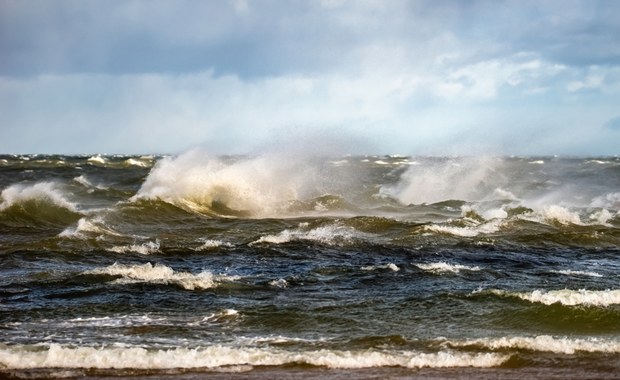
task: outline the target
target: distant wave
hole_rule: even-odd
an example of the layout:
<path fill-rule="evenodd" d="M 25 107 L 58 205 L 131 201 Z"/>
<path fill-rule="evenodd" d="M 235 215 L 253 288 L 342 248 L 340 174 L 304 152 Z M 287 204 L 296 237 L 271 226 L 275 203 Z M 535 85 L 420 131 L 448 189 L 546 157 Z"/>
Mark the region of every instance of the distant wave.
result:
<path fill-rule="evenodd" d="M 432 263 L 424 264 L 422 263 L 418 264 L 414 264 L 419 268 L 428 272 L 441 274 L 442 273 L 458 273 L 462 271 L 480 271 L 480 267 L 476 266 L 468 266 L 457 264 L 452 264 L 444 262 L 435 262 L 437 263 Z"/>

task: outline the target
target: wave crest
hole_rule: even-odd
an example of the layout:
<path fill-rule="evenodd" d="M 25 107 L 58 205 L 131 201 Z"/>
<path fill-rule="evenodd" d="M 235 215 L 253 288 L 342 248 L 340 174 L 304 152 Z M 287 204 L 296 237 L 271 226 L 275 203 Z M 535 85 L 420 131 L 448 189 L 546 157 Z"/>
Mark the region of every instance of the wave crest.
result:
<path fill-rule="evenodd" d="M 69 347 L 57 344 L 51 344 L 46 347 L 17 345 L 11 346 L 0 346 L 0 365 L 14 369 L 51 368 L 147 369 L 202 368 L 213 368 L 238 365 L 251 366 L 269 366 L 293 364 L 304 364 L 334 368 L 348 369 L 396 366 L 411 368 L 430 367 L 434 368 L 459 367 L 492 367 L 500 365 L 507 360 L 509 356 L 492 353 L 439 352 L 435 353 L 403 352 L 386 352 L 373 350 L 351 351 L 327 350 L 289 352 L 274 348 L 231 347 L 219 345 L 199 348 L 147 349 L 140 347 Z"/>
<path fill-rule="evenodd" d="M 265 216 L 277 214 L 291 201 L 299 199 L 300 194 L 308 188 L 314 176 L 311 167 L 303 167 L 287 160 L 268 157 L 250 158 L 214 158 L 200 151 L 194 150 L 173 158 L 165 158 L 157 163 L 138 192 L 133 199 L 159 199 L 185 209 L 210 215 L 237 216 Z"/>
<path fill-rule="evenodd" d="M 206 289 L 215 287 L 221 281 L 237 279 L 234 277 L 215 275 L 207 271 L 196 274 L 185 272 L 176 272 L 171 268 L 161 264 L 154 264 L 148 263 L 140 265 L 127 265 L 115 263 L 113 265 L 88 271 L 83 274 L 92 275 L 107 275 L 121 278 L 116 280 L 117 283 L 138 283 L 143 282 L 156 284 L 173 285 L 179 286 L 187 290 Z"/>
<path fill-rule="evenodd" d="M 593 306 L 604 307 L 617 304 L 620 304 L 620 290 L 584 290 L 586 289 L 576 290 L 563 289 L 561 290 L 552 290 L 548 291 L 542 290 L 535 290 L 531 292 L 509 292 L 501 290 L 493 290 L 490 292 L 501 296 L 516 297 L 534 303 L 541 303 L 547 305 L 559 304 L 567 306 Z"/>
<path fill-rule="evenodd" d="M 60 185 L 53 182 L 40 182 L 30 185 L 18 184 L 12 185 L 4 189 L 0 195 L 2 202 L 0 205 L 0 212 L 3 220 L 10 220 L 19 224 L 23 222 L 41 224 L 45 224 L 49 223 L 63 225 L 74 222 L 78 218 L 80 213 L 76 204 L 67 199 L 67 195 Z"/>

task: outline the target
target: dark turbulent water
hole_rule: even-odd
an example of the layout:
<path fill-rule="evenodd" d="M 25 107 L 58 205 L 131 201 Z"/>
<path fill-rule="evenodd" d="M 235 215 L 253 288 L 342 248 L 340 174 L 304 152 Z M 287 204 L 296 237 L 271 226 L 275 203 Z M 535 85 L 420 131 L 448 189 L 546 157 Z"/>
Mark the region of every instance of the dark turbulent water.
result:
<path fill-rule="evenodd" d="M 548 377 L 551 372 L 526 372 L 534 369 L 554 368 L 577 377 L 586 372 L 613 379 L 620 371 L 620 157 L 571 158 L 543 157 L 426 157 L 372 156 L 327 158 L 269 155 L 254 157 L 212 157 L 198 150 L 175 157 L 127 156 L 0 156 L 0 376 L 25 377 L 229 374 L 270 377 L 273 373 L 338 374 L 404 376 L 443 367 L 448 378 L 459 368 L 474 377 L 495 378 L 515 370 Z"/>

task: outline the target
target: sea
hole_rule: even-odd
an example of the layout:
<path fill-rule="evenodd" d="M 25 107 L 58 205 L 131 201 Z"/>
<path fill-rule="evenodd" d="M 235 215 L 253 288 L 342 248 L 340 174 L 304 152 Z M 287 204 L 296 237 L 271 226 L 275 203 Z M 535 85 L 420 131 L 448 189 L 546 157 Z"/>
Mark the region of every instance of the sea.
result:
<path fill-rule="evenodd" d="M 620 156 L 591 157 L 444 156 L 266 154 L 223 156 L 196 149 L 175 155 L 0 155 L 0 378 L 241 379 L 453 379 L 464 378 L 501 379 L 545 378 L 570 379 L 620 379 Z"/>

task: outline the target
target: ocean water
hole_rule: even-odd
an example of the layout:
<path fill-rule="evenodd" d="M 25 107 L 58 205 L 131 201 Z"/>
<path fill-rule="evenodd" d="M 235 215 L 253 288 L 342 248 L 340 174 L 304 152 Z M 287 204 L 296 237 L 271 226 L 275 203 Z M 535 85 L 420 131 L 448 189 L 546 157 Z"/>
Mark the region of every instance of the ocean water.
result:
<path fill-rule="evenodd" d="M 374 156 L 296 157 L 275 154 L 256 156 L 212 156 L 198 149 L 176 156 L 89 156 L 1 155 L 0 165 L 0 377 L 29 378 L 89 377 L 274 378 L 405 378 L 413 376 L 436 378 L 620 378 L 620 157 L 434 157 Z"/>

